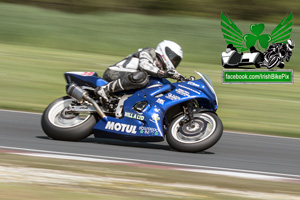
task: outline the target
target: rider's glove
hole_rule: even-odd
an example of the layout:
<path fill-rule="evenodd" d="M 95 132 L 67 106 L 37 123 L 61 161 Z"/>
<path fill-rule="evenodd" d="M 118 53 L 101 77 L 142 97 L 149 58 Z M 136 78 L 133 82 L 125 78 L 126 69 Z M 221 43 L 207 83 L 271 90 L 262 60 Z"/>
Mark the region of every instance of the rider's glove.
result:
<path fill-rule="evenodd" d="M 158 72 L 157 73 L 159 78 L 170 78 L 178 80 L 180 80 L 182 76 L 175 70 L 158 70 Z"/>
<path fill-rule="evenodd" d="M 160 78 L 167 78 L 167 70 L 158 70 L 157 72 L 157 76 Z"/>
<path fill-rule="evenodd" d="M 180 80 L 181 76 L 176 70 L 168 70 L 168 74 L 169 78 L 176 79 L 176 80 Z"/>

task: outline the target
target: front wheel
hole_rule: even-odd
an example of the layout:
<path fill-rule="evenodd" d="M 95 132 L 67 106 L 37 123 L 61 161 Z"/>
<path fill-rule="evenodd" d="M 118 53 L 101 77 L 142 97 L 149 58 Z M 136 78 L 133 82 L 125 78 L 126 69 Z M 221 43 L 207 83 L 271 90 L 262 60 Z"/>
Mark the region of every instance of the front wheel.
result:
<path fill-rule="evenodd" d="M 183 114 L 175 118 L 171 123 L 167 130 L 166 138 L 170 146 L 174 149 L 178 151 L 189 152 L 198 152 L 203 151 L 211 147 L 218 142 L 222 135 L 223 131 L 223 126 L 221 121 L 218 116 L 214 113 L 206 112 L 208 113 L 198 113 L 194 114 L 194 119 L 193 123 L 185 122 L 185 117 Z"/>
<path fill-rule="evenodd" d="M 74 104 L 74 100 L 67 96 L 58 99 L 51 103 L 45 110 L 42 116 L 41 122 L 42 128 L 46 135 L 53 139 L 57 140 L 72 141 L 79 141 L 87 137 L 92 134 L 93 130 L 93 126 L 96 124 L 96 120 L 94 114 L 84 114 L 68 113 L 64 111 L 70 105 Z"/>

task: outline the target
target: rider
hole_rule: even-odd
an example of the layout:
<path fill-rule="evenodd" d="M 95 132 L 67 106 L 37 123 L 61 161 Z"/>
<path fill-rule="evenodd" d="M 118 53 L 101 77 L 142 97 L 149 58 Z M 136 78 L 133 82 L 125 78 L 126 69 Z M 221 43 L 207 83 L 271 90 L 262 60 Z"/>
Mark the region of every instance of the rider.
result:
<path fill-rule="evenodd" d="M 278 66 L 279 68 L 283 68 L 284 66 L 284 58 L 288 63 L 292 55 L 292 49 L 294 48 L 295 44 L 294 40 L 290 39 L 288 39 L 286 43 L 287 44 L 281 43 L 275 43 L 270 45 L 264 54 L 264 60 L 261 65 L 261 66 L 265 66 L 269 68 L 273 68 L 269 66 L 269 61 L 278 53 L 280 53 L 283 58 L 281 62 Z"/>
<path fill-rule="evenodd" d="M 108 96 L 113 93 L 122 91 L 127 90 L 137 89 L 145 87 L 149 81 L 149 75 L 153 77 L 166 78 L 172 78 L 178 80 L 182 77 L 176 70 L 176 68 L 179 64 L 182 59 L 183 55 L 181 47 L 176 43 L 168 40 L 164 40 L 158 44 L 156 49 L 148 47 L 148 48 L 139 49 L 138 51 L 128 56 L 116 64 L 111 66 L 103 73 L 103 78 L 110 83 L 100 87 L 95 88 L 95 93 L 100 96 L 106 101 L 108 101 Z"/>

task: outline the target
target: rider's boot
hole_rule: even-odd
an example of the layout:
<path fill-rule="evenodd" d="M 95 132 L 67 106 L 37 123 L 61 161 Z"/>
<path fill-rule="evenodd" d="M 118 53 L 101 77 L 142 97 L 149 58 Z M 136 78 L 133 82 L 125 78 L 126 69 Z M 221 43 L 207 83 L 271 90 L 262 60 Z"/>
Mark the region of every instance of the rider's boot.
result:
<path fill-rule="evenodd" d="M 103 86 L 97 87 L 95 90 L 95 94 L 102 98 L 105 102 L 108 102 L 109 100 L 109 95 L 110 97 L 112 93 L 122 91 L 125 89 L 122 87 L 120 79 L 117 79 L 117 80 L 110 82 L 107 84 Z"/>
<path fill-rule="evenodd" d="M 260 67 L 268 67 L 268 64 L 266 60 L 262 61 L 264 62 L 260 62 L 258 63 Z"/>
<path fill-rule="evenodd" d="M 285 65 L 284 62 L 282 62 L 277 66 L 282 69 L 282 67 L 283 69 Z"/>
<path fill-rule="evenodd" d="M 108 86 L 107 85 L 103 85 L 105 86 L 97 87 L 95 90 L 95 94 L 99 96 L 100 97 L 102 97 L 105 102 L 108 102 L 108 95 L 109 93 L 107 89 L 108 89 Z"/>

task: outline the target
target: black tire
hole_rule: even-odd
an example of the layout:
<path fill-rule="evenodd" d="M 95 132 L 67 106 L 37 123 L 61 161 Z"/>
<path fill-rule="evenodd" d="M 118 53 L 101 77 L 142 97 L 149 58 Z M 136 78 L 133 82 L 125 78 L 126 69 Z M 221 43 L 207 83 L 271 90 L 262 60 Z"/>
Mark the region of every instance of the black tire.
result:
<path fill-rule="evenodd" d="M 46 135 L 55 140 L 72 141 L 79 141 L 91 135 L 93 131 L 93 127 L 96 123 L 96 119 L 93 114 L 89 114 L 83 117 L 79 115 L 70 116 L 64 117 L 61 114 L 64 108 L 68 106 L 73 101 L 70 97 L 66 96 L 58 99 L 53 102 L 47 107 L 43 113 L 41 120 L 41 124 L 42 128 Z"/>
<path fill-rule="evenodd" d="M 256 69 L 257 68 L 261 68 L 260 64 L 256 63 L 255 64 Z"/>
<path fill-rule="evenodd" d="M 280 63 L 280 58 L 276 56 L 273 56 L 273 58 L 272 56 L 268 62 L 268 68 L 270 69 L 279 65 Z"/>
<path fill-rule="evenodd" d="M 285 63 L 281 63 L 277 66 L 281 69 L 283 69 L 285 65 L 283 64 Z"/>
<path fill-rule="evenodd" d="M 221 121 L 218 116 L 214 113 L 210 112 L 206 112 L 204 113 L 198 113 L 194 114 L 194 127 L 191 127 L 186 124 L 181 124 L 184 117 L 183 114 L 173 119 L 173 120 L 169 126 L 166 133 L 166 137 L 167 141 L 172 148 L 178 151 L 187 152 L 198 152 L 203 151 L 211 147 L 217 143 L 221 137 L 223 132 L 223 125 Z M 187 128 L 190 127 L 190 130 Z"/>

